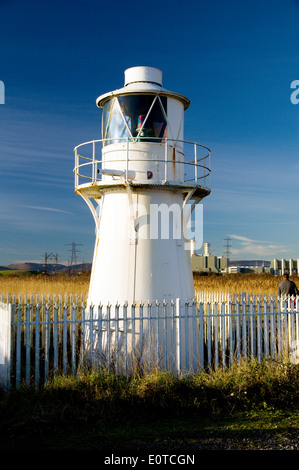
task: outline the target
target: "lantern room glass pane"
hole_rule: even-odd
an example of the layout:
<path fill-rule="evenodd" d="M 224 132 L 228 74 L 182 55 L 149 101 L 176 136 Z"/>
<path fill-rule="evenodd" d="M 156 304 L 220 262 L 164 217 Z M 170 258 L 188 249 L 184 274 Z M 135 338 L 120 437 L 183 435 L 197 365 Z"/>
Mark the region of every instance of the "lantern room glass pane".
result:
<path fill-rule="evenodd" d="M 118 143 L 122 142 L 125 137 L 130 137 L 130 133 L 126 124 L 118 103 L 117 98 L 111 100 L 104 105 L 103 112 L 103 125 L 102 134 L 104 139 L 109 139 L 103 144 L 105 145 L 114 143 Z"/>
<path fill-rule="evenodd" d="M 138 135 L 143 138 L 142 140 L 148 141 L 147 137 L 164 138 L 167 136 L 167 122 L 163 112 L 167 113 L 167 97 L 162 97 L 161 99 L 164 110 L 162 110 L 159 99 L 152 95 L 129 95 L 119 97 L 119 103 L 129 127 L 133 137 L 137 137 Z M 149 114 L 148 113 L 153 103 L 153 106 Z"/>
<path fill-rule="evenodd" d="M 167 98 L 163 97 L 159 98 L 153 95 L 126 95 L 108 101 L 103 108 L 102 133 L 104 139 L 112 139 L 105 142 L 105 145 L 112 143 L 121 142 L 123 138 L 127 137 L 135 139 L 138 135 L 142 141 L 159 141 L 167 137 L 167 122 L 166 118 L 167 108 Z M 161 108 L 160 99 L 162 103 L 163 109 Z"/>

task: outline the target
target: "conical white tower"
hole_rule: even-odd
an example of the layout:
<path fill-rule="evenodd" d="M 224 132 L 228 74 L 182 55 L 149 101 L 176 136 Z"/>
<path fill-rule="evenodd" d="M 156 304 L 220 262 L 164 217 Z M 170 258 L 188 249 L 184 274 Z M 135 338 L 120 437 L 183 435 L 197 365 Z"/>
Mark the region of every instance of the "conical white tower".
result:
<path fill-rule="evenodd" d="M 203 146 L 184 141 L 184 113 L 190 103 L 186 97 L 162 87 L 162 71 L 151 67 L 133 67 L 125 71 L 125 83 L 123 88 L 101 95 L 97 100 L 97 105 L 102 111 L 102 139 L 81 144 L 75 148 L 75 190 L 88 204 L 94 216 L 96 227 L 96 237 L 88 299 L 88 304 L 137 304 L 156 300 L 170 302 L 178 298 L 183 302 L 194 300 L 194 289 L 190 258 L 190 244 L 187 239 L 186 218 L 186 206 L 191 211 L 198 202 L 211 192 L 208 186 L 210 150 Z"/>

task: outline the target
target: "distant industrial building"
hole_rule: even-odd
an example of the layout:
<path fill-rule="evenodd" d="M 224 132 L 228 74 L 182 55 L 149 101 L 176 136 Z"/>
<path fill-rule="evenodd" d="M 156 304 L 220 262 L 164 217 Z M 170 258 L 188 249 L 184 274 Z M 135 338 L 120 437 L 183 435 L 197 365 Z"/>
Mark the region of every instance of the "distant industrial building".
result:
<path fill-rule="evenodd" d="M 266 273 L 271 273 L 270 263 L 269 261 L 257 260 L 256 261 L 252 260 L 247 260 L 249 261 L 235 261 L 234 264 L 229 266 L 228 271 L 230 273 L 253 273 L 257 274 Z"/>
<path fill-rule="evenodd" d="M 284 274 L 285 273 L 298 276 L 299 274 L 299 259 L 284 259 L 278 260 L 280 259 L 275 259 L 271 261 L 271 270 L 273 274 L 279 276 Z"/>
<path fill-rule="evenodd" d="M 191 257 L 192 271 L 205 272 L 212 272 L 216 273 L 227 272 L 228 268 L 228 258 L 221 256 L 215 256 L 210 253 L 210 243 L 204 243 L 204 251 L 203 255 L 197 255 L 194 250 L 194 245 L 195 244 L 191 243 Z"/>
<path fill-rule="evenodd" d="M 195 272 L 231 273 L 270 273 L 276 276 L 281 276 L 285 273 L 295 276 L 299 276 L 299 259 L 273 259 L 272 261 L 256 260 L 230 261 L 226 256 L 216 256 L 210 253 L 210 243 L 204 243 L 204 247 L 203 254 L 195 254 L 194 241 L 191 241 L 191 257 L 192 271 Z"/>
<path fill-rule="evenodd" d="M 194 243 L 191 243 L 191 256 L 192 272 L 199 272 L 230 273 L 273 273 L 274 271 L 269 261 L 259 260 L 230 261 L 226 256 L 216 256 L 210 253 L 210 243 L 204 243 L 204 249 L 203 254 L 196 254 L 194 248 Z M 298 261 L 298 267 L 299 265 L 299 259 Z"/>

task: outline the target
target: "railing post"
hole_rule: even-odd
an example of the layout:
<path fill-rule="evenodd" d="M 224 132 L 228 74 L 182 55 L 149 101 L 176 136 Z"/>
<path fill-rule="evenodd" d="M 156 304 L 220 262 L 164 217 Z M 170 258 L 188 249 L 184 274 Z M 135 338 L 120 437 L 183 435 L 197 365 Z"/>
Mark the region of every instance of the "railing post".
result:
<path fill-rule="evenodd" d="M 195 166 L 195 183 L 197 183 L 197 146 L 195 142 L 194 145 L 194 150 Z"/>
<path fill-rule="evenodd" d="M 53 332 L 53 336 L 54 356 L 54 377 L 56 377 L 58 373 L 58 353 L 59 355 L 58 348 L 58 309 L 57 302 L 55 302 L 54 305 L 54 313 Z"/>
<path fill-rule="evenodd" d="M 180 375 L 181 367 L 181 343 L 180 338 L 181 340 L 180 323 L 180 313 L 181 307 L 179 298 L 177 298 L 176 301 L 176 347 L 177 367 L 177 373 L 178 377 Z"/>
<path fill-rule="evenodd" d="M 75 149 L 75 189 L 78 185 L 78 179 L 79 181 L 78 174 L 78 152 L 76 147 Z"/>
<path fill-rule="evenodd" d="M 12 322 L 13 318 L 14 304 L 8 303 L 10 304 L 1 303 L 4 304 L 0 306 L 1 310 L 0 321 L 0 384 L 5 390 L 9 390 L 10 386 L 11 363 L 12 357 Z"/>
<path fill-rule="evenodd" d="M 264 356 L 267 358 L 269 355 L 269 323 L 268 308 L 268 304 L 266 299 L 264 297 L 264 330 L 263 338 L 264 336 Z"/>
<path fill-rule="evenodd" d="M 165 175 L 164 175 L 165 177 L 165 182 L 167 182 L 167 152 L 168 148 L 167 143 L 167 139 L 166 137 L 165 142 L 164 154 L 165 162 L 165 173 L 164 171 Z"/>
<path fill-rule="evenodd" d="M 270 342 L 271 358 L 274 359 L 275 359 L 276 355 L 276 349 L 275 345 L 276 337 L 276 327 L 274 317 L 274 302 L 272 298 L 271 297 L 270 306 Z"/>
<path fill-rule="evenodd" d="M 189 306 L 188 302 L 185 302 L 185 331 L 184 358 L 184 367 L 187 372 L 189 372 L 190 365 L 189 354 Z"/>
<path fill-rule="evenodd" d="M 217 301 L 215 302 L 214 303 L 214 320 L 215 318 L 214 327 L 214 335 L 215 341 L 214 339 L 215 357 L 215 368 L 217 369 L 219 365 L 219 330 L 218 326 L 219 312 L 218 313 L 219 302 Z"/>
<path fill-rule="evenodd" d="M 200 353 L 200 366 L 203 370 L 204 366 L 204 321 L 203 308 L 203 304 L 204 303 L 200 302 L 200 307 L 199 311 L 200 315 L 199 328 L 200 341 L 199 339 L 200 345 L 199 344 Z"/>
<path fill-rule="evenodd" d="M 156 299 L 155 308 L 155 325 L 154 329 L 156 333 L 155 334 L 154 339 L 155 337 L 155 364 L 156 362 L 155 368 L 158 368 L 159 366 L 160 345 L 159 344 L 159 326 L 160 320 L 159 322 L 160 314 L 160 304 Z"/>
<path fill-rule="evenodd" d="M 21 375 L 21 303 L 19 303 L 17 307 L 17 316 L 16 337 L 16 385 L 17 389 L 20 385 Z"/>
<path fill-rule="evenodd" d="M 111 308 L 109 302 L 106 308 L 107 308 L 107 358 L 107 362 L 106 366 L 110 373 L 111 369 L 112 362 L 111 359 L 112 346 L 111 335 Z"/>
<path fill-rule="evenodd" d="M 246 303 L 246 292 L 242 292 L 242 349 L 244 357 L 245 358 L 247 358 L 247 326 Z"/>
<path fill-rule="evenodd" d="M 197 316 L 197 305 L 196 301 L 194 301 L 192 307 L 192 321 L 193 341 L 193 371 L 194 373 L 197 369 L 198 365 L 197 348 L 196 346 L 199 333 L 199 324 Z"/>
<path fill-rule="evenodd" d="M 36 306 L 35 315 L 35 387 L 37 388 L 39 387 L 40 367 L 40 310 L 39 301 Z"/>
<path fill-rule="evenodd" d="M 63 308 L 63 375 L 67 376 L 67 336 L 68 330 L 67 332 L 68 326 L 67 318 L 68 314 L 68 308 L 66 300 L 65 301 Z"/>
<path fill-rule="evenodd" d="M 126 172 L 125 179 L 127 183 L 128 180 L 128 170 L 129 162 L 128 164 L 129 160 L 129 139 L 127 136 L 126 141 Z"/>
<path fill-rule="evenodd" d="M 95 166 L 96 168 L 95 159 L 95 142 L 93 139 L 92 143 L 93 147 L 92 154 L 92 182 L 95 182 L 96 180 L 96 170 Z"/>
<path fill-rule="evenodd" d="M 72 297 L 71 300 L 71 323 L 72 321 L 71 330 L 71 338 L 72 358 L 72 374 L 75 375 L 76 371 L 76 342 L 77 324 L 76 326 L 77 318 L 77 313 L 76 304 L 74 303 Z"/>
<path fill-rule="evenodd" d="M 226 367 L 226 305 L 224 301 L 222 301 L 221 308 L 221 324 L 222 344 L 222 368 L 225 369 Z"/>
<path fill-rule="evenodd" d="M 232 300 L 230 300 L 228 305 L 229 309 L 229 333 L 228 331 L 229 337 L 229 349 L 230 361 L 230 365 L 233 365 L 234 352 L 233 349 L 233 326 L 234 328 L 233 319 L 233 309 Z"/>
<path fill-rule="evenodd" d="M 211 186 L 211 154 L 209 150 L 209 189 Z"/>
<path fill-rule="evenodd" d="M 103 321 L 102 306 L 100 303 L 97 307 L 97 318 L 98 332 L 97 337 L 97 348 L 98 352 L 97 356 L 98 358 L 97 363 L 97 367 L 99 367 L 101 363 L 103 356 Z"/>
<path fill-rule="evenodd" d="M 164 299 L 163 304 L 163 309 L 162 307 L 163 315 L 163 349 L 164 361 L 164 365 L 163 363 L 164 370 L 166 370 L 168 362 L 167 345 L 167 318 L 166 320 L 167 314 L 167 303 Z"/>
<path fill-rule="evenodd" d="M 262 357 L 262 315 L 260 302 L 258 299 L 257 304 L 257 355 L 258 361 L 260 364 Z"/>
<path fill-rule="evenodd" d="M 120 360 L 121 356 L 119 350 L 120 352 L 119 341 L 120 343 L 119 336 L 119 304 L 115 304 L 114 307 L 115 328 L 115 335 L 114 348 L 114 352 L 113 352 L 115 356 L 114 358 L 115 362 L 115 370 L 119 375 L 120 369 L 121 371 L 120 364 Z"/>
<path fill-rule="evenodd" d="M 207 351 L 208 367 L 210 368 L 212 365 L 212 353 L 211 334 L 211 321 L 212 317 L 211 310 L 211 303 L 209 299 L 208 298 L 207 307 Z"/>
<path fill-rule="evenodd" d="M 124 353 L 124 361 L 125 361 L 124 365 L 124 369 L 126 374 L 128 373 L 128 366 L 127 347 L 128 343 L 127 342 L 127 333 L 128 329 L 127 324 L 128 320 L 127 315 L 127 310 L 128 306 L 126 303 L 123 307 L 123 323 L 124 329 L 123 327 L 124 335 L 124 345 L 123 349 Z"/>
<path fill-rule="evenodd" d="M 45 340 L 45 351 L 44 372 L 44 380 L 45 384 L 48 380 L 49 376 L 49 362 L 50 334 L 49 328 L 50 326 L 50 307 L 49 303 L 46 304 L 45 313 L 45 318 L 44 322 L 45 330 L 44 328 Z"/>
<path fill-rule="evenodd" d="M 30 303 L 28 302 L 25 308 L 25 313 L 26 331 L 25 335 L 26 335 L 26 379 L 26 386 L 29 387 L 30 385 L 30 359 L 31 353 L 30 355 L 31 349 L 31 345 L 30 324 Z"/>

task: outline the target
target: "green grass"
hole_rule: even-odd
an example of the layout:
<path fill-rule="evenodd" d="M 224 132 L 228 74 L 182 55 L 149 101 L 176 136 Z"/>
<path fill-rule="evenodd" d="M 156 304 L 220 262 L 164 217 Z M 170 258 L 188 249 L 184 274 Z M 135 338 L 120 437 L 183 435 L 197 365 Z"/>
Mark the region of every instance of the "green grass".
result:
<path fill-rule="evenodd" d="M 167 373 L 157 372 L 141 377 L 118 377 L 105 371 L 96 373 L 88 371 L 75 378 L 59 377 L 40 390 L 22 388 L 0 396 L 0 450 L 20 449 L 95 450 L 105 452 L 119 452 L 130 453 L 140 451 L 191 448 L 199 443 L 209 449 L 216 441 L 236 444 L 236 438 L 250 449 L 257 440 L 263 441 L 265 434 L 278 440 L 298 434 L 299 422 L 299 365 L 265 362 L 261 363 L 245 363 L 227 370 L 208 373 L 204 372 L 194 376 L 177 378 Z"/>
<path fill-rule="evenodd" d="M 0 270 L 0 276 L 15 277 L 27 277 L 39 274 L 39 272 L 37 271 L 18 270 Z"/>

